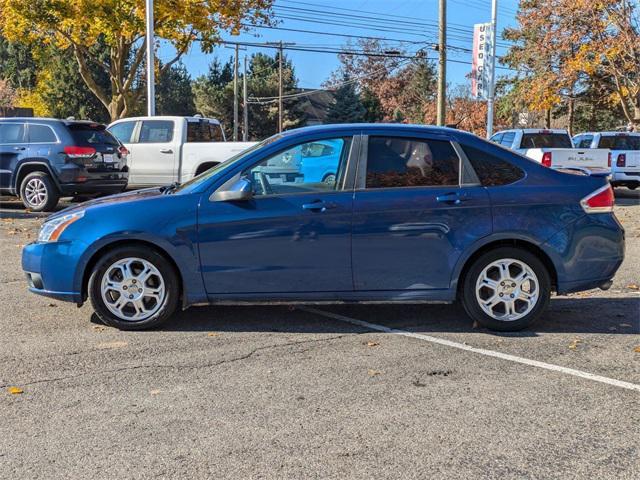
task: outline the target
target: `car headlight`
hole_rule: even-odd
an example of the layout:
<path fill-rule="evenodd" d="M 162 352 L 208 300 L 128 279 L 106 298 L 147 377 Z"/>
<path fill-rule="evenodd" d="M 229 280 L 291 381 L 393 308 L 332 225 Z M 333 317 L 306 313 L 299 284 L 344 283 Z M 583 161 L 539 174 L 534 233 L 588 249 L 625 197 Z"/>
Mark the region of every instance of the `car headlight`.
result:
<path fill-rule="evenodd" d="M 41 228 L 38 237 L 38 242 L 56 242 L 60 236 L 67 227 L 84 216 L 84 211 L 79 211 L 62 216 L 45 222 Z"/>

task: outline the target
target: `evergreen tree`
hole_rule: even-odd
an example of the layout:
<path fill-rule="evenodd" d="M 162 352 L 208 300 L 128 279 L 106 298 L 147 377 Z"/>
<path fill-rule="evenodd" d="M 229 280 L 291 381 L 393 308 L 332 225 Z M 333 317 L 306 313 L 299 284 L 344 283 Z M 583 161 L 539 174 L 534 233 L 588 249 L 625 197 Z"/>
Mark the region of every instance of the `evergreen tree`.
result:
<path fill-rule="evenodd" d="M 160 75 L 156 90 L 157 105 L 156 106 L 157 114 L 162 115 L 193 115 L 196 111 L 191 78 L 183 64 L 177 64 L 166 70 Z"/>
<path fill-rule="evenodd" d="M 354 82 L 350 81 L 348 76 L 344 74 L 342 85 L 336 91 L 334 101 L 329 107 L 327 111 L 326 123 L 356 123 L 363 122 L 367 112 L 361 101 L 356 89 Z"/>

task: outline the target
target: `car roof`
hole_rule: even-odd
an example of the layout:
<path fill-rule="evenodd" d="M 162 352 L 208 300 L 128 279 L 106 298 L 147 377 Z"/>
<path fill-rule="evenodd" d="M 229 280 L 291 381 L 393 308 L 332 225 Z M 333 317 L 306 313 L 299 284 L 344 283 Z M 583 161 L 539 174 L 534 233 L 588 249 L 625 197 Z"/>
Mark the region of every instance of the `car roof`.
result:
<path fill-rule="evenodd" d="M 533 133 L 545 133 L 564 134 L 568 134 L 568 131 L 566 129 L 536 128 L 528 128 L 524 129 L 512 129 L 502 130 L 495 133 L 497 134 L 501 133 L 514 132 L 521 132 L 526 134 Z"/>
<path fill-rule="evenodd" d="M 206 121 L 218 125 L 222 124 L 218 119 L 213 118 L 198 116 L 193 116 L 159 115 L 157 116 L 144 116 L 128 117 L 119 119 L 110 123 L 113 124 L 125 121 L 157 120 L 171 120 L 184 119 L 189 122 L 190 121 Z"/>
<path fill-rule="evenodd" d="M 343 124 L 329 124 L 310 126 L 284 131 L 280 134 L 284 137 L 294 135 L 312 133 L 326 133 L 359 130 L 365 131 L 376 130 L 403 131 L 419 131 L 425 133 L 456 133 L 454 134 L 468 133 L 457 129 L 446 127 L 442 127 L 430 125 L 407 124 L 393 123 L 347 123 Z"/>
<path fill-rule="evenodd" d="M 96 125 L 105 126 L 102 123 L 89 120 L 61 119 L 46 117 L 4 117 L 0 119 L 2 121 L 13 121 L 29 123 L 46 123 L 55 124 L 55 123 L 67 125 Z"/>

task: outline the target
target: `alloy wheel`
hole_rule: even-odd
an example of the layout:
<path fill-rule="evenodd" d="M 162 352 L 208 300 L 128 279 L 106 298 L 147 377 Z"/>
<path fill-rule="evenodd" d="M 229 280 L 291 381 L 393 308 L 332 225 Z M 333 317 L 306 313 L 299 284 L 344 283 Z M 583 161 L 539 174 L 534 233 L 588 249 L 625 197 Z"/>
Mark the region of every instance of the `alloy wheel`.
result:
<path fill-rule="evenodd" d="M 537 277 L 532 268 L 523 261 L 510 258 L 493 261 L 483 269 L 476 282 L 476 300 L 485 313 L 496 320 L 505 321 L 515 321 L 525 316 L 532 311 L 537 304 L 540 292 L 540 285 Z"/>
<path fill-rule="evenodd" d="M 147 319 L 159 311 L 165 301 L 166 295 L 165 282 L 159 270 L 150 262 L 142 258 L 129 257 L 117 261 L 108 267 L 103 275 L 101 282 L 101 294 L 104 302 L 109 311 L 121 319 L 127 321 L 139 321 Z"/>
<path fill-rule="evenodd" d="M 47 188 L 44 182 L 39 178 L 33 178 L 29 180 L 24 188 L 24 193 L 26 201 L 31 205 L 35 207 L 38 207 L 46 203 L 48 195 Z"/>

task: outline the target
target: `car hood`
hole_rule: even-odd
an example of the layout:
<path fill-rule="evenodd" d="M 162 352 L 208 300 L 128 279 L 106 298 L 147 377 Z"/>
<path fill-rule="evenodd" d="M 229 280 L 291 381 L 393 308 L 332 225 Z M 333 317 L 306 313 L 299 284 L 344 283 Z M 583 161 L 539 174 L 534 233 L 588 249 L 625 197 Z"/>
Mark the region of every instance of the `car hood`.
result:
<path fill-rule="evenodd" d="M 71 214 L 82 210 L 86 210 L 97 207 L 106 206 L 118 203 L 131 202 L 135 202 L 144 199 L 163 195 L 159 188 L 156 187 L 122 193 L 98 198 L 77 204 L 62 210 L 48 217 L 47 220 L 51 220 L 61 216 Z"/>

